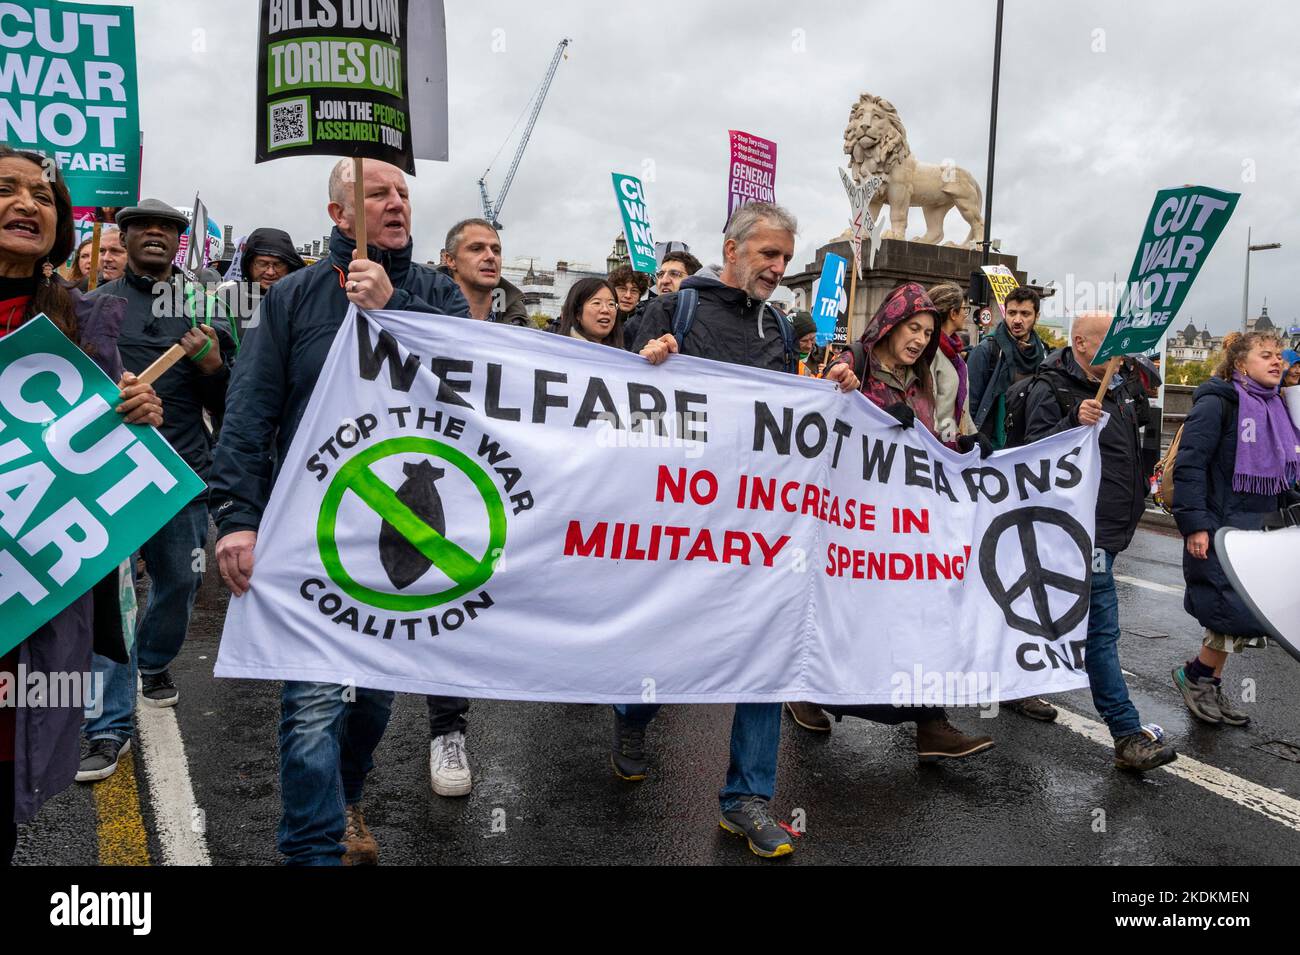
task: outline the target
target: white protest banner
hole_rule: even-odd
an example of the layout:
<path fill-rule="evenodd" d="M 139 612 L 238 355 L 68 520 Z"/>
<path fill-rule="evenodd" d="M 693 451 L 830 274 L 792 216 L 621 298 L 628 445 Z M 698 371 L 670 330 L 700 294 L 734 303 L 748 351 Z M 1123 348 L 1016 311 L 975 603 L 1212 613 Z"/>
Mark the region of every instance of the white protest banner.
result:
<path fill-rule="evenodd" d="M 1083 663 L 1099 461 L 1095 429 L 1077 429 L 984 459 L 950 451 L 920 427 L 904 429 L 858 393 L 844 394 L 829 382 L 679 356 L 657 367 L 622 351 L 551 335 L 426 314 L 351 311 L 343 321 L 284 463 L 259 531 L 250 592 L 231 600 L 216 669 L 219 677 L 321 681 L 402 691 L 485 698 L 604 702 L 818 701 L 832 703 L 971 702 L 1046 694 L 1087 685 Z"/>
<path fill-rule="evenodd" d="M 873 176 L 859 184 L 855 182 L 847 171 L 840 167 L 839 171 L 842 182 L 850 201 L 851 210 L 850 223 L 850 241 L 853 251 L 855 272 L 861 273 L 861 251 L 864 236 L 870 239 L 873 229 L 873 222 L 869 213 L 869 207 L 871 200 L 883 181 L 880 176 Z"/>

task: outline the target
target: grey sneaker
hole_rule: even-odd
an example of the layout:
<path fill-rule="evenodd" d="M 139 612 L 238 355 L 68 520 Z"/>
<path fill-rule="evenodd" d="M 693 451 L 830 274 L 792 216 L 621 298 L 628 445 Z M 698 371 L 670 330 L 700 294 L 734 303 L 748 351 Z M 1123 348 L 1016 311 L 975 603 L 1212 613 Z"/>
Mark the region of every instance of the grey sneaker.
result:
<path fill-rule="evenodd" d="M 160 708 L 175 706 L 178 701 L 178 691 L 167 670 L 165 669 L 154 674 L 141 674 L 140 693 L 142 702 L 147 705 Z"/>
<path fill-rule="evenodd" d="M 772 858 L 790 854 L 795 850 L 790 836 L 771 815 L 767 800 L 759 796 L 751 796 L 735 808 L 723 812 L 720 821 L 720 827 L 727 832 L 746 838 L 750 849 L 754 854 L 764 858 Z"/>
<path fill-rule="evenodd" d="M 75 777 L 76 782 L 95 782 L 108 778 L 117 770 L 119 759 L 130 749 L 130 739 L 121 742 L 111 737 L 103 737 L 88 741 L 82 740 L 82 753 L 78 771 Z"/>
<path fill-rule="evenodd" d="M 1223 721 L 1221 712 L 1216 700 L 1216 687 L 1211 679 L 1194 680 L 1187 676 L 1184 664 L 1173 668 L 1172 675 L 1175 685 L 1180 691 L 1187 707 L 1197 719 L 1210 724 L 1218 724 Z"/>
<path fill-rule="evenodd" d="M 1243 726 L 1250 722 L 1251 717 L 1246 713 L 1237 707 L 1236 703 L 1226 694 L 1221 684 L 1215 687 L 1215 700 L 1223 723 L 1234 726 Z"/>

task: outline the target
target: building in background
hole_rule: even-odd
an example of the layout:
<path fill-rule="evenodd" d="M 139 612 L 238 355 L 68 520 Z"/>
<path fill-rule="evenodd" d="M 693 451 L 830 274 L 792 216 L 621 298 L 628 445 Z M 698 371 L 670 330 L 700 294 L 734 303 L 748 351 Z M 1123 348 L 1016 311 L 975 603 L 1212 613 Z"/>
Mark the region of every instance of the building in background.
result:
<path fill-rule="evenodd" d="M 606 261 L 607 268 L 606 274 L 612 273 L 615 269 L 625 265 L 629 265 L 631 261 L 624 233 L 619 233 L 615 238 L 613 247 Z"/>
<path fill-rule="evenodd" d="M 1223 339 L 1212 335 L 1207 327 L 1198 331 L 1193 322 L 1189 321 L 1188 325 L 1182 331 L 1169 334 L 1167 346 L 1167 355 L 1170 362 L 1198 362 L 1206 360 L 1221 347 Z"/>
<path fill-rule="evenodd" d="M 607 272 L 591 270 L 586 264 L 558 260 L 552 270 L 537 269 L 533 258 L 522 258 L 502 267 L 502 277 L 521 289 L 529 316 L 541 314 L 549 318 L 558 318 L 561 308 L 571 286 L 578 280 L 589 277 L 604 278 Z"/>

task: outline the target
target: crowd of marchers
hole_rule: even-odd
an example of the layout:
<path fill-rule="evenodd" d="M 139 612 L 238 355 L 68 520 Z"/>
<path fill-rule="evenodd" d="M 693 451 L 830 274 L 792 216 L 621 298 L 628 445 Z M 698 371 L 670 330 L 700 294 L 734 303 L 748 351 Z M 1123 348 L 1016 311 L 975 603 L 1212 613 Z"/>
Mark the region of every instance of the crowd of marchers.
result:
<path fill-rule="evenodd" d="M 466 218 L 447 229 L 437 266 L 412 261 L 412 207 L 402 170 L 374 160 L 364 163 L 364 207 L 355 208 L 350 159 L 336 165 L 325 188 L 332 231 L 326 256 L 308 267 L 285 232 L 270 226 L 253 231 L 242 249 L 242 275 L 263 293 L 255 320 L 243 325 L 174 261 L 187 216 L 154 198 L 120 211 L 101 237 L 96 275 L 86 243 L 74 250 L 73 209 L 61 176 L 48 177 L 40 156 L 0 147 L 0 337 L 42 313 L 122 385 L 119 412 L 129 422 L 155 425 L 208 487 L 142 546 L 131 566 L 144 597 L 137 617 L 124 613 L 115 579 L 86 592 L 0 659 L 0 672 L 93 672 L 103 679 L 94 707 L 0 708 L 0 862 L 9 863 L 20 824 L 74 780 L 89 784 L 111 777 L 133 740 L 135 706 L 175 707 L 180 695 L 168 669 L 183 646 L 204 572 L 195 559 L 214 532 L 219 576 L 237 600 L 251 585 L 258 528 L 294 434 L 348 306 L 429 313 L 432 321 L 478 321 L 530 326 L 522 292 L 503 278 L 501 236 L 486 219 Z M 573 284 L 551 333 L 634 352 L 657 365 L 681 354 L 758 369 L 823 377 L 862 394 L 905 428 L 925 428 L 953 449 L 981 455 L 1079 426 L 1098 427 L 1101 459 L 1085 661 L 1094 705 L 1113 737 L 1117 766 L 1147 772 L 1177 758 L 1159 727 L 1143 723 L 1129 695 L 1119 657 L 1119 604 L 1112 564 L 1132 540 L 1146 504 L 1161 444 L 1150 402 L 1161 381 L 1152 362 L 1128 358 L 1101 393 L 1106 363 L 1095 360 L 1112 317 L 1096 311 L 1074 316 L 1066 345 L 1049 353 L 1036 331 L 1040 297 L 1029 287 L 1008 294 L 1002 321 L 978 344 L 964 339 L 969 306 L 959 285 L 903 283 L 887 296 L 856 342 L 832 355 L 815 346 L 817 328 L 808 312 L 787 313 L 771 301 L 794 253 L 796 221 L 783 207 L 756 201 L 736 209 L 723 234 L 718 265 L 704 265 L 683 242 L 671 243 L 652 278 L 627 267 Z M 1184 541 L 1185 606 L 1205 630 L 1199 653 L 1173 666 L 1172 681 L 1192 715 L 1207 723 L 1241 727 L 1251 718 L 1221 679 L 1229 656 L 1265 644 L 1266 630 L 1228 585 L 1213 542 L 1219 527 L 1268 527 L 1296 500 L 1300 441 L 1279 390 L 1300 380 L 1300 367 L 1275 334 L 1229 335 L 1217 374 L 1198 389 L 1166 478 L 1173 481 L 1172 509 Z M 380 849 L 364 817 L 365 782 L 394 704 L 392 691 L 286 681 L 278 731 L 282 812 L 276 840 L 285 861 L 297 864 L 377 863 Z M 827 733 L 844 716 L 914 726 L 918 760 L 968 759 L 993 747 L 993 738 L 961 730 L 938 706 L 830 706 L 811 701 L 735 704 L 728 763 L 719 796 L 719 824 L 765 858 L 794 852 L 792 832 L 773 807 L 783 709 L 800 731 Z M 470 793 L 469 700 L 428 696 L 431 790 L 442 798 Z M 609 768 L 624 781 L 644 780 L 654 762 L 649 737 L 657 704 L 613 706 Z M 135 377 L 177 342 L 187 355 L 150 386 Z M 1004 704 L 1030 720 L 1054 721 L 1058 710 L 1046 699 L 1023 699 Z M 154 307 L 179 284 L 182 309 Z M 362 257 L 354 240 L 359 220 L 369 241 Z"/>

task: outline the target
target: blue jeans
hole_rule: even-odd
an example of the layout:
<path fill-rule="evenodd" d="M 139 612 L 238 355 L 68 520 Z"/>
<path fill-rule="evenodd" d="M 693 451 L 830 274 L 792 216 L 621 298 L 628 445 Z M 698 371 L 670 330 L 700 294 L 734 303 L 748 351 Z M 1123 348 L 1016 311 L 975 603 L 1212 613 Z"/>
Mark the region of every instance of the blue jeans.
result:
<path fill-rule="evenodd" d="M 735 705 L 730 740 L 730 757 L 725 784 L 719 793 L 719 802 L 723 812 L 736 808 L 746 797 L 757 795 L 770 801 L 774 797 L 781 726 L 781 703 L 739 703 Z M 660 708 L 660 704 L 615 704 L 615 708 L 629 723 L 645 727 L 652 721 Z"/>
<path fill-rule="evenodd" d="M 127 664 L 118 664 L 99 654 L 92 654 L 92 673 L 102 675 L 103 683 L 102 697 L 92 696 L 90 705 L 87 709 L 83 731 L 88 740 L 111 737 L 121 744 L 133 736 L 133 718 L 137 689 L 136 683 L 137 649 L 133 643 Z"/>
<path fill-rule="evenodd" d="M 345 824 L 344 805 L 360 802 L 367 774 L 374 767 L 373 755 L 386 729 L 394 698 L 392 692 L 321 683 L 285 682 L 282 692 L 282 709 L 279 733 L 282 816 L 278 832 L 278 847 L 290 865 L 341 865 Z M 350 703 L 344 696 L 356 696 Z"/>
<path fill-rule="evenodd" d="M 1131 701 L 1119 661 L 1118 644 L 1120 636 L 1119 617 L 1119 604 L 1112 571 L 1115 555 L 1099 549 L 1096 554 L 1104 557 L 1104 571 L 1099 571 L 1095 562 L 1092 575 L 1085 663 L 1095 708 L 1106 723 L 1114 740 L 1139 732 L 1141 727 L 1138 711 Z"/>
<path fill-rule="evenodd" d="M 201 496 L 190 502 L 141 547 L 139 553 L 148 571 L 150 583 L 137 628 L 139 671 L 144 674 L 154 674 L 166 669 L 178 654 L 186 637 L 194 602 L 203 579 L 203 550 L 207 539 L 208 517 L 206 498 Z"/>

